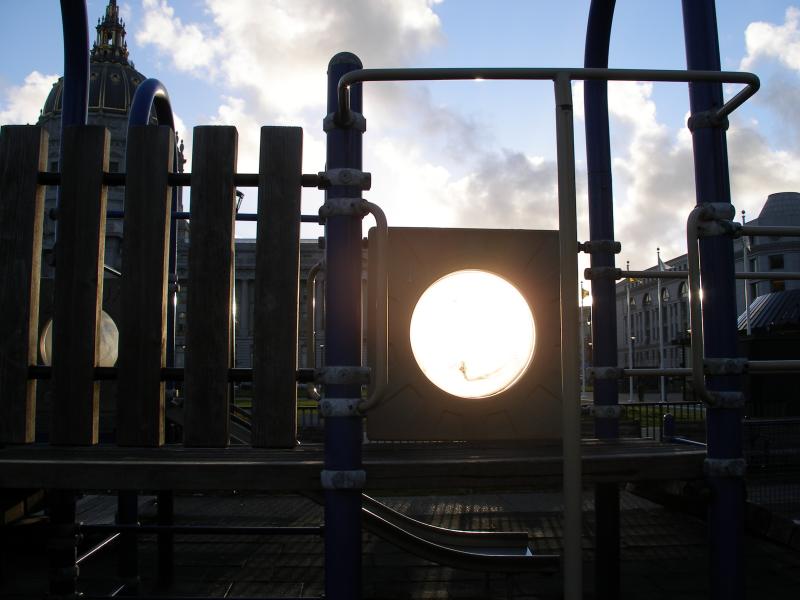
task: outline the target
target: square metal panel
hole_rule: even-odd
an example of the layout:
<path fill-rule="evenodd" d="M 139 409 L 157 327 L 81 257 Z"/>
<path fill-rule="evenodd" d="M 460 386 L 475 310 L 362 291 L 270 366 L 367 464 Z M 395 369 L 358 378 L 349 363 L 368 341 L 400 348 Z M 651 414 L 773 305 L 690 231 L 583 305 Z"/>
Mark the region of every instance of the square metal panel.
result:
<path fill-rule="evenodd" d="M 390 228 L 387 260 L 389 297 L 388 310 L 389 337 L 388 360 L 388 385 L 382 402 L 367 414 L 367 435 L 372 440 L 475 440 L 560 439 L 561 389 L 558 231 L 407 228 Z M 511 387 L 493 396 L 476 399 L 461 398 L 445 392 L 430 381 L 419 367 L 413 355 L 409 335 L 411 318 L 418 299 L 432 284 L 448 274 L 465 269 L 483 270 L 500 276 L 518 289 L 529 305 L 535 322 L 536 340 L 533 358 L 527 370 Z M 369 261 L 369 294 L 373 293 L 375 264 Z M 368 335 L 368 357 L 375 357 L 373 335 Z M 374 323 L 373 302 L 368 302 L 368 324 Z M 374 248 L 375 229 L 370 231 L 370 248 Z"/>

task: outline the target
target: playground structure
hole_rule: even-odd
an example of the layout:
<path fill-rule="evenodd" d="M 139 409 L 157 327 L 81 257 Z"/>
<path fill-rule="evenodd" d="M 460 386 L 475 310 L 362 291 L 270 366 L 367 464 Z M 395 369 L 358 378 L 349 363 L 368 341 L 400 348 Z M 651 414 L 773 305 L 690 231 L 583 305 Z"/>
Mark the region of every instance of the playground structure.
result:
<path fill-rule="evenodd" d="M 684 1 L 688 71 L 609 70 L 606 63 L 614 1 L 591 3 L 585 68 L 365 69 L 353 54 L 336 54 L 328 69 L 327 165 L 318 175 L 302 173 L 302 129 L 289 127 L 262 127 L 259 173 L 236 172 L 237 132 L 232 126 L 195 128 L 191 173 L 174 173 L 175 146 L 167 89 L 152 79 L 139 86 L 131 112 L 125 173 L 108 173 L 108 137 L 103 128 L 85 125 L 88 38 L 85 3 L 64 1 L 65 79 L 60 172 L 46 172 L 47 137 L 38 127 L 4 126 L 0 143 L 0 263 L 4 292 L 0 306 L 5 344 L 0 355 L 1 487 L 50 489 L 55 537 L 51 594 L 67 598 L 76 594 L 75 489 L 120 489 L 120 519 L 114 530 L 136 531 L 136 491 L 158 490 L 161 529 L 157 530 L 167 566 L 170 553 L 171 491 L 226 489 L 263 491 L 292 490 L 319 496 L 325 504 L 326 598 L 360 598 L 362 524 L 432 560 L 496 570 L 562 569 L 565 599 L 581 597 L 581 490 L 594 484 L 598 517 L 596 587 L 599 598 L 619 596 L 619 481 L 706 479 L 712 491 L 709 513 L 712 588 L 715 598 L 742 597 L 743 458 L 738 374 L 798 369 L 797 361 L 743 361 L 736 358 L 731 239 L 734 235 L 800 235 L 800 228 L 741 227 L 733 223 L 725 151 L 727 116 L 759 89 L 754 74 L 720 72 L 713 1 Z M 360 86 L 370 81 L 520 79 L 553 81 L 558 155 L 561 442 L 547 445 L 523 441 L 362 446 L 362 419 L 379 408 L 386 371 L 386 246 L 378 232 L 376 299 L 375 369 L 361 365 L 361 286 L 362 219 L 371 211 L 385 231 L 379 208 L 361 197 L 370 184 L 361 163 L 364 120 Z M 690 82 L 697 197 L 687 225 L 689 272 L 646 273 L 648 277 L 688 277 L 691 285 L 692 365 L 685 369 L 619 369 L 616 364 L 614 280 L 638 274 L 613 266 L 620 244 L 614 240 L 606 85 L 609 80 Z M 487 535 L 433 531 L 392 514 L 361 494 L 363 490 L 503 487 L 532 489 L 555 482 L 564 485 L 564 556 L 526 555 L 493 557 L 462 548 L 487 545 Z M 634 375 L 691 375 L 697 396 L 707 403 L 708 448 L 618 439 L 617 379 Z M 233 237 L 237 186 L 258 187 L 254 356 L 252 370 L 230 368 Z M 326 368 L 297 370 L 298 231 L 303 220 L 324 222 L 326 230 Z M 95 358 L 102 288 L 106 187 L 125 185 L 124 240 L 119 366 L 97 368 Z M 174 266 L 175 189 L 191 185 L 191 239 L 185 370 L 170 365 L 169 272 Z M 44 185 L 59 185 L 58 229 L 52 369 L 37 364 L 38 305 Z M 595 440 L 581 441 L 578 351 L 578 250 L 591 254 L 594 307 Z M 585 84 L 591 240 L 578 245 L 571 81 Z M 297 382 L 322 384 L 325 445 L 295 446 Z M 230 381 L 253 381 L 250 446 L 230 448 Z M 183 381 L 186 399 L 182 446 L 164 446 L 164 382 Z M 116 446 L 98 445 L 98 381 L 113 378 L 119 383 Z M 53 421 L 49 445 L 33 444 L 36 378 L 53 380 Z M 303 186 L 325 189 L 319 215 L 300 215 L 300 191 Z M 746 86 L 726 103 L 722 101 L 722 82 Z M 364 401 L 361 386 L 372 383 L 372 394 Z M 154 109 L 160 126 L 147 125 Z M 514 535 L 492 537 L 508 544 Z"/>

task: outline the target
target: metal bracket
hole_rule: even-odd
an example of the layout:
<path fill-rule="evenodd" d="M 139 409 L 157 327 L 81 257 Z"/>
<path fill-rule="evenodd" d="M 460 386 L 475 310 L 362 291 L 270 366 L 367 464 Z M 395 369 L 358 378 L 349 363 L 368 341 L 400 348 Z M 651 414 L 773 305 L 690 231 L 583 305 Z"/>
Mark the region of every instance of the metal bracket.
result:
<path fill-rule="evenodd" d="M 334 216 L 354 216 L 363 217 L 369 214 L 366 199 L 355 197 L 337 197 L 335 198 L 327 198 L 319 210 L 319 216 L 323 218 Z"/>
<path fill-rule="evenodd" d="M 700 220 L 723 220 L 732 221 L 736 215 L 736 209 L 731 203 L 719 202 L 707 203 L 700 205 L 700 212 L 699 216 Z"/>
<path fill-rule="evenodd" d="M 726 131 L 729 127 L 729 121 L 727 116 L 721 117 L 723 118 L 718 117 L 716 111 L 701 111 L 690 116 L 687 121 L 687 126 L 691 132 L 699 129 L 708 128 L 720 128 Z"/>
<path fill-rule="evenodd" d="M 704 361 L 704 370 L 707 375 L 740 375 L 748 371 L 749 361 L 745 358 L 706 358 Z"/>
<path fill-rule="evenodd" d="M 733 409 L 739 409 L 745 407 L 745 397 L 742 392 L 730 391 L 713 391 L 709 390 L 708 392 L 709 400 L 708 405 L 714 408 Z"/>
<path fill-rule="evenodd" d="M 621 414 L 621 406 L 617 404 L 611 405 L 600 405 L 596 404 L 592 406 L 591 411 L 595 418 L 619 418 Z"/>
<path fill-rule="evenodd" d="M 320 402 L 320 414 L 324 417 L 352 417 L 361 416 L 358 407 L 360 402 L 360 398 L 323 398 Z"/>
<path fill-rule="evenodd" d="M 326 490 L 352 490 L 363 489 L 366 482 L 366 474 L 365 470 L 326 470 L 321 470 L 320 479 L 322 488 Z"/>
<path fill-rule="evenodd" d="M 621 243 L 613 240 L 590 240 L 592 241 L 580 242 L 578 244 L 578 248 L 579 252 L 583 252 L 589 254 L 604 253 L 619 254 L 621 251 Z"/>
<path fill-rule="evenodd" d="M 318 173 L 319 182 L 317 187 L 320 189 L 326 189 L 332 186 L 353 186 L 365 191 L 371 189 L 371 173 L 351 168 L 337 168 Z"/>
<path fill-rule="evenodd" d="M 602 380 L 614 380 L 622 378 L 624 375 L 624 371 L 622 368 L 610 366 L 601 366 L 599 367 L 593 367 L 588 369 L 591 378 Z"/>
<path fill-rule="evenodd" d="M 335 119 L 336 113 L 334 112 L 328 114 L 323 120 L 323 131 L 328 132 L 337 129 L 354 129 L 362 133 L 366 131 L 366 120 L 362 113 L 356 112 L 351 110 L 348 114 L 352 117 L 349 122 L 345 124 L 338 124 Z"/>
<path fill-rule="evenodd" d="M 746 462 L 744 458 L 719 459 L 709 458 L 704 459 L 704 474 L 709 477 L 722 478 L 739 478 L 744 477 L 746 470 Z"/>
<path fill-rule="evenodd" d="M 371 369 L 369 367 L 353 366 L 327 366 L 322 368 L 315 370 L 315 382 L 330 385 L 368 384 L 370 380 Z"/>
<path fill-rule="evenodd" d="M 735 238 L 741 236 L 741 231 L 742 225 L 736 222 L 727 220 L 714 220 L 710 221 L 700 221 L 698 224 L 698 235 L 701 237 L 711 237 L 723 235 L 731 236 Z"/>
<path fill-rule="evenodd" d="M 584 277 L 588 280 L 609 279 L 616 280 L 622 278 L 622 269 L 613 267 L 593 267 L 584 269 Z"/>

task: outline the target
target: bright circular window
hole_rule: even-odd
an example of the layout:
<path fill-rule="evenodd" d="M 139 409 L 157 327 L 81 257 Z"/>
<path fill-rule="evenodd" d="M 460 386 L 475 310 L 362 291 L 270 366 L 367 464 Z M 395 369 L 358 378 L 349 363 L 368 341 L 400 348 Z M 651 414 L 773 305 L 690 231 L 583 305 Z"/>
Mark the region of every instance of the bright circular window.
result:
<path fill-rule="evenodd" d="M 429 380 L 447 393 L 464 398 L 484 398 L 495 395 L 511 387 L 521 378 L 532 361 L 535 342 L 535 327 L 531 310 L 523 296 L 512 284 L 495 274 L 478 270 L 462 270 L 448 274 L 431 285 L 420 297 L 413 312 L 410 327 L 410 340 L 413 354 L 420 368 Z"/>

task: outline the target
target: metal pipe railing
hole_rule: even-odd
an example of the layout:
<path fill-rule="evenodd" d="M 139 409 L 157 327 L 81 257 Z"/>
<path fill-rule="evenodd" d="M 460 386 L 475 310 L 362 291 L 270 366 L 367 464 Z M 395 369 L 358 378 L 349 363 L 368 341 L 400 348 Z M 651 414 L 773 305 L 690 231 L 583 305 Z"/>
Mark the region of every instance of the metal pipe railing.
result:
<path fill-rule="evenodd" d="M 336 124 L 348 125 L 353 119 L 350 107 L 350 87 L 356 83 L 387 81 L 502 80 L 555 80 L 560 77 L 566 77 L 568 81 L 579 80 L 680 82 L 694 82 L 698 81 L 742 84 L 746 86 L 711 115 L 709 119 L 721 121 L 757 92 L 761 83 L 755 74 L 742 72 L 691 70 L 616 69 L 594 68 L 563 68 L 426 68 L 406 69 L 398 68 L 354 70 L 341 77 L 338 84 L 338 106 L 335 117 Z"/>
<path fill-rule="evenodd" d="M 271 536 L 292 535 L 324 535 L 324 526 L 318 526 L 228 526 L 206 525 L 161 525 L 131 524 L 108 523 L 106 524 L 79 524 L 79 530 L 84 533 L 128 532 L 140 535 L 149 534 L 170 533 L 178 535 L 267 535 Z"/>
<path fill-rule="evenodd" d="M 306 367 L 312 369 L 316 368 L 316 346 L 315 315 L 316 293 L 316 280 L 318 275 L 324 268 L 324 260 L 318 262 L 311 267 L 307 276 L 306 285 L 306 330 L 307 334 L 306 359 Z M 309 397 L 314 400 L 319 400 L 321 396 L 316 386 L 312 384 L 307 384 L 306 389 Z"/>
<path fill-rule="evenodd" d="M 741 235 L 754 236 L 758 235 L 763 236 L 770 236 L 774 237 L 787 236 L 800 236 L 800 226 L 769 226 L 747 225 L 742 225 L 739 230 Z"/>
<path fill-rule="evenodd" d="M 690 308 L 690 326 L 692 333 L 692 337 L 690 346 L 691 368 L 693 378 L 692 383 L 695 392 L 704 402 L 708 402 L 712 399 L 705 385 L 704 370 L 704 353 L 702 323 L 701 285 L 699 266 L 700 257 L 698 244 L 699 238 L 698 226 L 701 218 L 705 213 L 705 206 L 697 206 L 690 213 L 686 226 L 687 244 L 687 258 L 689 270 Z"/>
<path fill-rule="evenodd" d="M 234 178 L 234 186 L 244 188 L 259 186 L 259 173 L 235 173 Z M 168 182 L 171 187 L 189 187 L 191 183 L 191 172 L 175 172 L 168 174 Z M 37 184 L 57 186 L 61 184 L 61 173 L 54 171 L 40 171 L 37 176 Z M 103 184 L 110 187 L 125 186 L 127 174 L 123 172 L 104 172 L 103 177 Z M 320 174 L 301 174 L 301 187 L 321 188 L 324 184 Z"/>
<path fill-rule="evenodd" d="M 372 392 L 367 399 L 359 403 L 359 410 L 362 414 L 374 407 L 382 400 L 388 380 L 388 275 L 387 271 L 388 249 L 388 226 L 385 214 L 377 204 L 367 202 L 366 207 L 375 218 L 377 227 L 376 244 L 373 254 L 376 264 L 375 272 L 377 276 L 375 306 L 376 311 L 375 326 L 375 367 L 372 381 L 373 385 Z M 373 298 L 368 301 L 373 302 Z"/>
<path fill-rule="evenodd" d="M 251 382 L 253 378 L 253 368 L 228 368 L 228 382 Z M 46 380 L 51 378 L 52 370 L 51 366 L 37 365 L 30 365 L 28 369 L 28 379 Z M 184 381 L 184 367 L 162 367 L 160 375 L 162 381 Z M 98 381 L 117 380 L 118 367 L 94 367 L 94 378 Z M 296 373 L 296 380 L 300 383 L 306 383 L 313 382 L 315 375 L 313 369 L 298 369 Z"/>

